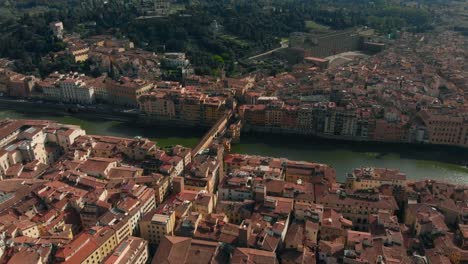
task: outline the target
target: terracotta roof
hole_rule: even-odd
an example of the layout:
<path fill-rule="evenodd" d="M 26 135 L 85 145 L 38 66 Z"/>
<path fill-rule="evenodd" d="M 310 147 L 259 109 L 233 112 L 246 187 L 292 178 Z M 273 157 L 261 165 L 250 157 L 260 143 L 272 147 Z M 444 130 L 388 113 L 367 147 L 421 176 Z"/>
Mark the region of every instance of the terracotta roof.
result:
<path fill-rule="evenodd" d="M 294 246 L 302 245 L 303 236 L 303 232 L 304 230 L 303 226 L 295 222 L 293 223 L 292 223 L 287 232 L 285 239 L 285 244 L 290 245 L 296 245 Z"/>
<path fill-rule="evenodd" d="M 333 241 L 320 240 L 319 245 L 319 250 L 320 252 L 328 255 L 329 256 L 333 255 L 338 253 L 338 254 L 344 250 L 344 244 L 342 240 L 341 239 L 337 239 Z"/>
<path fill-rule="evenodd" d="M 153 264 L 174 264 L 185 263 L 189 252 L 191 241 L 192 239 L 187 237 L 165 236 L 161 241 L 158 247 L 158 249 L 152 261 Z"/>
<path fill-rule="evenodd" d="M 352 245 L 357 243 L 361 243 L 366 240 L 370 242 L 371 242 L 372 238 L 372 236 L 370 233 L 366 232 L 362 232 L 350 230 L 348 230 L 347 233 L 347 243 L 348 245 Z"/>
<path fill-rule="evenodd" d="M 108 175 L 108 176 L 110 179 L 115 178 L 132 178 L 138 175 L 139 170 L 140 171 L 142 172 L 142 169 L 140 169 L 133 167 L 115 167 L 111 169 L 110 168 Z"/>
<path fill-rule="evenodd" d="M 36 264 L 40 262 L 41 261 L 41 257 L 40 253 L 35 250 L 31 249 L 23 248 L 23 249 L 13 255 L 9 261 L 6 263 L 10 264 L 14 264 L 18 263 L 25 264 Z"/>
<path fill-rule="evenodd" d="M 121 242 L 111 254 L 103 263 L 106 264 L 123 264 L 132 263 L 135 259 L 140 257 L 143 252 L 148 250 L 148 242 L 141 238 L 131 236 L 125 240 Z"/>
<path fill-rule="evenodd" d="M 98 173 L 103 175 L 106 169 L 110 167 L 112 163 L 117 161 L 115 159 L 103 158 L 91 158 L 82 163 L 78 168 L 79 170 L 84 172 L 90 174 Z"/>
<path fill-rule="evenodd" d="M 260 250 L 249 248 L 235 248 L 234 251 L 233 255 L 231 259 L 231 263 L 234 264 L 252 263 L 257 264 L 273 264 L 277 263 L 276 255 L 275 252 Z"/>

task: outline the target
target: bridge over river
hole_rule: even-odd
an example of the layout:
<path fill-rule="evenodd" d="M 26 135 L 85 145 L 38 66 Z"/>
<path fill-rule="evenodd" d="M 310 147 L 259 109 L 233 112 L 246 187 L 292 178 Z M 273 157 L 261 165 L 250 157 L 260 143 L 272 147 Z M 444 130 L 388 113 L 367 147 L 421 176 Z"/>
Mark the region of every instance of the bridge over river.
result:
<path fill-rule="evenodd" d="M 209 146 L 217 136 L 225 132 L 228 125 L 233 115 L 233 111 L 229 110 L 217 121 L 203 137 L 194 149 L 193 149 L 192 153 L 192 157 L 193 157 L 200 153 L 201 151 Z"/>
<path fill-rule="evenodd" d="M 276 157 L 283 157 L 294 160 L 301 160 L 329 164 L 337 170 L 337 180 L 344 180 L 345 174 L 358 167 L 367 166 L 397 168 L 406 173 L 410 180 L 430 178 L 459 183 L 468 184 L 468 169 L 456 163 L 468 162 L 468 150 L 464 149 L 427 146 L 410 146 L 402 144 L 393 144 L 362 142 L 348 142 L 299 136 L 256 133 L 244 133 L 241 137 L 240 143 L 233 144 L 231 152 Z M 0 103 L 0 119 L 7 118 L 42 119 L 54 120 L 61 123 L 79 125 L 85 129 L 89 134 L 128 137 L 143 136 L 155 141 L 161 146 L 172 146 L 178 144 L 190 147 L 197 153 L 208 146 L 216 136 L 222 133 L 229 125 L 229 119 L 233 113 L 228 113 L 213 126 L 210 131 L 205 133 L 206 130 L 191 128 L 169 127 L 163 124 L 156 124 L 149 126 L 143 126 L 132 121 L 126 121 L 98 118 L 94 115 L 77 115 L 51 109 L 47 112 L 44 104 L 39 112 L 36 107 L 26 107 L 21 103 L 16 103 L 16 107 Z"/>

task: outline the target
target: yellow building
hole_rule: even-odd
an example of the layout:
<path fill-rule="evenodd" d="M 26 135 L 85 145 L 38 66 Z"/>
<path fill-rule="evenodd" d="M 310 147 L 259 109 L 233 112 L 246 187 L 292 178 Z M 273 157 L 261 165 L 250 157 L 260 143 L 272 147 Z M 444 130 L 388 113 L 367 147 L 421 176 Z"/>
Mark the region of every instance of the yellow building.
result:
<path fill-rule="evenodd" d="M 150 244 L 159 244 L 162 238 L 167 235 L 173 235 L 174 228 L 175 224 L 175 212 L 171 212 L 167 215 L 155 213 L 155 211 L 151 211 L 143 217 L 139 224 L 140 226 L 140 231 L 141 237 L 149 241 Z"/>
<path fill-rule="evenodd" d="M 94 264 L 100 263 L 115 249 L 118 244 L 117 239 L 116 232 L 109 227 L 97 227 L 97 226 L 80 234 L 70 243 L 64 246 L 58 250 L 55 256 L 58 263 L 68 263 L 73 264 L 77 263 Z"/>
<path fill-rule="evenodd" d="M 84 47 L 74 47 L 70 49 L 70 53 L 73 57 L 76 63 L 77 62 L 82 62 L 88 60 L 89 56 L 88 53 L 90 48 L 82 46 Z"/>
<path fill-rule="evenodd" d="M 123 77 L 118 81 L 108 81 L 107 83 L 109 99 L 110 103 L 127 106 L 134 107 L 138 107 L 138 98 L 143 95 L 149 92 L 154 87 L 153 83 L 149 82 L 139 79 L 131 79 L 127 77 Z"/>
<path fill-rule="evenodd" d="M 91 255 L 86 258 L 82 263 L 88 264 L 97 263 L 101 263 L 103 259 L 107 257 L 115 248 L 118 244 L 116 235 L 115 234 L 112 230 L 108 230 L 104 231 L 103 235 L 99 237 L 96 237 L 96 243 L 98 247 L 97 250 L 94 250 Z M 72 263 L 77 263 L 75 262 L 69 262 Z"/>
<path fill-rule="evenodd" d="M 153 174 L 155 179 L 154 188 L 155 192 L 156 204 L 157 205 L 161 204 L 167 196 L 170 190 L 170 177 L 166 177 L 160 174 Z"/>
<path fill-rule="evenodd" d="M 148 242 L 141 238 L 135 237 L 129 237 L 128 239 L 119 244 L 119 245 L 113 252 L 106 260 L 103 264 L 142 264 L 147 263 L 148 257 Z"/>
<path fill-rule="evenodd" d="M 362 190 L 371 189 L 377 188 L 383 185 L 388 185 L 404 187 L 406 186 L 406 175 L 398 170 L 394 169 L 380 168 L 359 168 L 354 170 L 353 174 L 350 174 L 347 178 L 346 184 L 348 188 L 354 191 L 358 190 Z"/>
<path fill-rule="evenodd" d="M 24 220 L 16 224 L 16 226 L 18 229 L 21 235 L 34 238 L 38 238 L 40 235 L 38 224 L 35 223 L 28 220 Z"/>
<path fill-rule="evenodd" d="M 120 243 L 126 239 L 131 235 L 133 234 L 133 231 L 130 224 L 130 221 L 132 217 L 131 215 L 127 215 L 127 216 L 119 221 L 115 225 L 111 226 L 115 231 L 115 236 L 118 244 L 119 243 Z"/>

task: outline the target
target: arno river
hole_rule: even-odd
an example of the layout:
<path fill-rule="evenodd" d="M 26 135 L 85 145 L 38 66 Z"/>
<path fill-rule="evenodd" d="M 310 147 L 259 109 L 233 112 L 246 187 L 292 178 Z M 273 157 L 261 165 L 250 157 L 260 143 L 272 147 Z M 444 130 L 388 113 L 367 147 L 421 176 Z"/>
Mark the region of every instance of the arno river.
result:
<path fill-rule="evenodd" d="M 400 144 L 358 143 L 327 140 L 287 135 L 245 134 L 241 134 L 241 143 L 234 145 L 232 151 L 238 153 L 253 154 L 266 156 L 283 157 L 295 160 L 313 161 L 331 165 L 336 169 L 338 180 L 343 181 L 346 173 L 357 167 L 366 166 L 397 168 L 406 173 L 409 179 L 423 179 L 428 178 L 460 183 L 468 184 L 468 169 L 455 163 L 468 164 L 468 151 L 456 148 L 451 148 L 424 146 L 415 146 Z M 88 134 L 109 135 L 127 137 L 141 136 L 149 138 L 157 142 L 159 146 L 166 146 L 178 144 L 194 147 L 204 134 L 204 130 L 180 128 L 168 128 L 163 126 L 143 127 L 131 123 L 116 121 L 106 121 L 93 119 L 91 115 L 87 117 L 80 117 L 46 114 L 40 114 L 18 110 L 0 110 L 0 119 L 9 118 L 49 119 L 62 123 L 79 125 L 86 130 Z"/>

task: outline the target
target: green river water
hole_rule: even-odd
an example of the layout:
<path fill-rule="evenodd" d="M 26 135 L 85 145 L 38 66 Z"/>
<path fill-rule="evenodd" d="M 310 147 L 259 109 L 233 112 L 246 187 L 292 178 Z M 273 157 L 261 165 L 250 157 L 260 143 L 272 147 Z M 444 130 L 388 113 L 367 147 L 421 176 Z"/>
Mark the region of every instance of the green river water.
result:
<path fill-rule="evenodd" d="M 415 146 L 400 144 L 363 143 L 353 142 L 347 142 L 286 135 L 257 134 L 243 133 L 239 144 L 233 145 L 232 152 L 277 157 L 283 157 L 291 159 L 318 162 L 328 164 L 334 167 L 337 172 L 337 179 L 343 181 L 347 172 L 351 172 L 353 168 L 367 166 L 397 168 L 406 173 L 409 179 L 415 180 L 420 179 L 434 179 L 464 184 L 468 184 L 468 168 L 457 164 L 468 164 L 468 150 L 456 148 L 424 146 Z M 61 123 L 79 125 L 90 134 L 130 137 L 141 136 L 149 138 L 157 142 L 159 146 L 166 146 L 180 144 L 193 148 L 202 137 L 205 131 L 200 129 L 174 128 L 169 128 L 162 125 L 157 125 L 149 127 L 142 127 L 130 122 L 99 120 L 94 118 L 90 115 L 84 117 L 69 116 L 28 112 L 24 112 L 20 110 L 0 110 L 0 119 L 9 118 L 43 119 L 54 120 Z"/>

